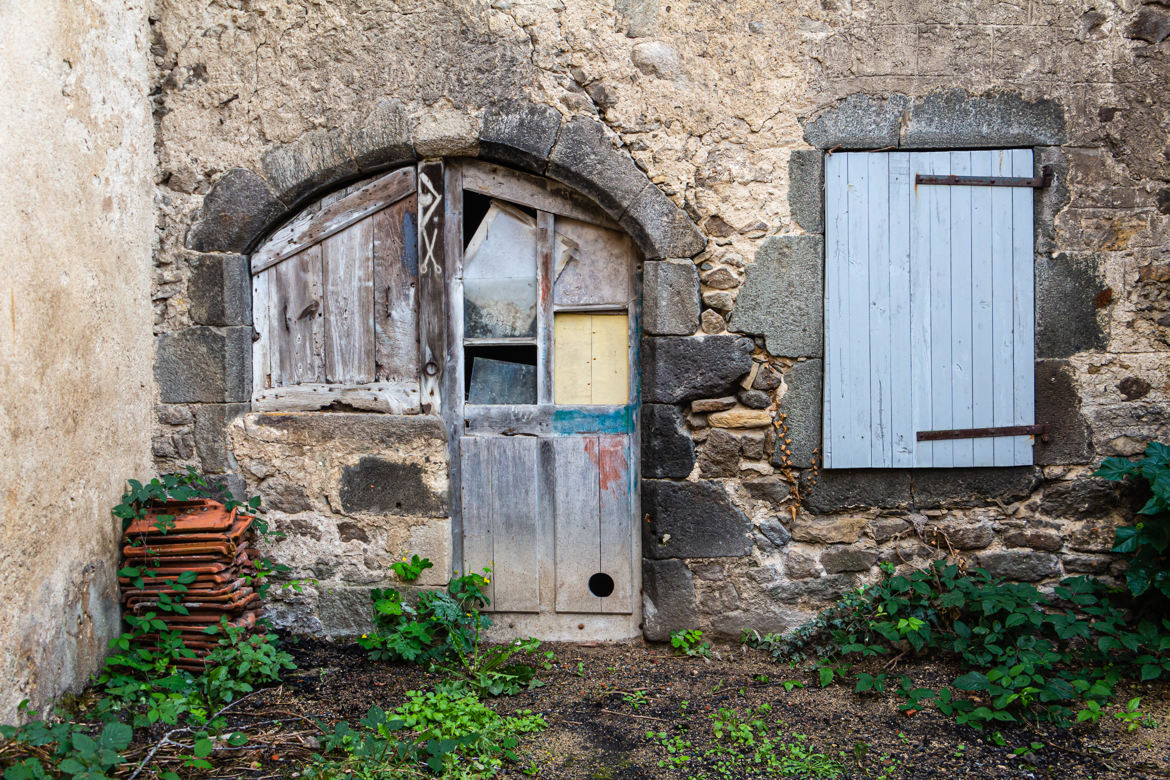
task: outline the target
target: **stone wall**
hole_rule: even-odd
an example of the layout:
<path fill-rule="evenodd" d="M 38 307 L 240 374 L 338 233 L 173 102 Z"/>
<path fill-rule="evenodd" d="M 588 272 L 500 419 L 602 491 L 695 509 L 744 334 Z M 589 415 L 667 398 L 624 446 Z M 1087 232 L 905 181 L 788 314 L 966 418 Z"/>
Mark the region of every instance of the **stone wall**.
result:
<path fill-rule="evenodd" d="M 23 698 L 41 712 L 64 690 L 79 690 L 104 657 L 109 639 L 120 631 L 115 578 L 120 526 L 110 513 L 128 478 L 149 474 L 152 395 L 151 362 L 152 127 L 147 101 L 148 81 L 146 8 L 138 0 L 13 1 L 0 6 L 0 166 L 7 180 L 5 203 L 0 216 L 0 570 L 0 723 L 12 723 Z"/>
<path fill-rule="evenodd" d="M 1125 517 L 1126 499 L 1087 477 L 1100 456 L 1136 453 L 1145 440 L 1170 435 L 1166 242 L 1170 233 L 1170 163 L 1165 148 L 1170 12 L 1157 3 L 921 2 L 914 0 L 807 0 L 785 5 L 747 0 L 531 2 L 512 0 L 388 4 L 365 0 L 306 5 L 264 0 L 243 6 L 162 0 L 152 21 L 160 168 L 155 303 L 160 401 L 155 447 L 160 469 L 189 463 L 287 489 L 312 488 L 309 507 L 288 517 L 324 530 L 312 553 L 287 542 L 289 562 L 304 571 L 327 549 L 328 581 L 363 586 L 412 521 L 398 519 L 393 544 L 376 535 L 383 513 L 350 513 L 338 505 L 341 461 L 361 457 L 353 448 L 318 476 L 305 450 L 281 474 L 257 472 L 266 460 L 285 462 L 279 441 L 260 454 L 243 431 L 268 427 L 249 418 L 226 425 L 245 410 L 249 335 L 242 254 L 299 204 L 372 171 L 422 156 L 477 155 L 569 180 L 625 224 L 646 252 L 643 386 L 645 631 L 652 639 L 689 625 L 734 635 L 745 625 L 774 631 L 790 626 L 844 590 L 876 577 L 878 561 L 920 563 L 953 553 L 1014 578 L 1043 582 L 1069 572 L 1110 573 L 1110 529 Z M 1031 469 L 833 472 L 817 469 L 821 406 L 822 153 L 838 148 L 937 147 L 1030 145 L 1058 174 L 1037 205 L 1037 409 L 1055 428 Z M 344 523 L 358 525 L 378 550 L 367 567 L 361 540 L 340 540 Z M 213 372 L 191 373 L 193 359 Z"/>

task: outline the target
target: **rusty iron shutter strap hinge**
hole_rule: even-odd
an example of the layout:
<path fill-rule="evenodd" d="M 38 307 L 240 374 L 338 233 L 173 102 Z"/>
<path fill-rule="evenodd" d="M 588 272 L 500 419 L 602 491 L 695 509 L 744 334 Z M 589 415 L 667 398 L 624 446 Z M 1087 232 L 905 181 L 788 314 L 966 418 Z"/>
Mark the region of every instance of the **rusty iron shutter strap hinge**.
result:
<path fill-rule="evenodd" d="M 1052 177 L 1052 165 L 1043 165 L 1040 175 L 1032 177 L 996 177 L 956 175 L 938 176 L 917 174 L 915 181 L 917 185 L 980 186 L 1017 187 L 1043 188 L 1050 185 Z"/>
<path fill-rule="evenodd" d="M 1010 426 L 924 431 L 918 431 L 916 435 L 918 441 L 933 441 L 1008 436 L 1038 435 L 1043 443 L 1048 441 L 1049 424 L 1044 423 L 1033 425 Z"/>

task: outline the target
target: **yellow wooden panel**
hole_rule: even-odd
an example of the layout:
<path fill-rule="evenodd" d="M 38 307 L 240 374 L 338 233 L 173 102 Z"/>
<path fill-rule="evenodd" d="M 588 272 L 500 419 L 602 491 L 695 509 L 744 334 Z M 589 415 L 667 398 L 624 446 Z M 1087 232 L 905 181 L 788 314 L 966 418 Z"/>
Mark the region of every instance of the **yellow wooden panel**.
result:
<path fill-rule="evenodd" d="M 554 404 L 578 405 L 591 403 L 592 390 L 591 371 L 591 315 L 587 313 L 557 313 L 554 320 Z"/>
<path fill-rule="evenodd" d="M 591 357 L 592 363 L 592 404 L 620 405 L 628 403 L 629 369 L 628 345 L 629 341 L 628 324 L 628 315 L 622 314 L 593 314 L 592 319 Z"/>

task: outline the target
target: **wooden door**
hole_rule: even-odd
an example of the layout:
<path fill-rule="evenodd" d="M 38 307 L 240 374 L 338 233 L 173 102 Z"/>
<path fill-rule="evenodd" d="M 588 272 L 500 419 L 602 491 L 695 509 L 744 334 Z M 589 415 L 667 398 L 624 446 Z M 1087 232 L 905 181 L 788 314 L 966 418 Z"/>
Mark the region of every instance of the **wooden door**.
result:
<path fill-rule="evenodd" d="M 575 193 L 548 181 L 476 162 L 447 166 L 448 220 L 458 219 L 458 249 L 448 244 L 448 363 L 443 392 L 451 432 L 455 549 L 466 571 L 492 569 L 491 608 L 500 613 L 555 618 L 581 614 L 638 617 L 637 469 L 637 363 L 638 323 L 636 251 L 627 235 Z"/>

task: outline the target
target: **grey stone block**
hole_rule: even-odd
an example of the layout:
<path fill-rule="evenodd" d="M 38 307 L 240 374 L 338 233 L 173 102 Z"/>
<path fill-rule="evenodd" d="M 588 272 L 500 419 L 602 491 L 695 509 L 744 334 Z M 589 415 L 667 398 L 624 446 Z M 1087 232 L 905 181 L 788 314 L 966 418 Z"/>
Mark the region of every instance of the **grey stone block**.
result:
<path fill-rule="evenodd" d="M 1074 382 L 1071 364 L 1066 360 L 1037 360 L 1035 366 L 1035 418 L 1037 422 L 1049 424 L 1049 441 L 1045 442 L 1037 438 L 1034 445 L 1034 462 L 1038 465 L 1074 464 L 1089 463 L 1093 458 L 1092 436 L 1088 424 L 1083 415 L 1081 398 Z"/>
<path fill-rule="evenodd" d="M 196 407 L 194 415 L 195 419 L 194 430 L 196 452 L 200 460 L 201 467 L 204 473 L 223 473 L 235 468 L 226 431 L 226 425 L 232 420 L 250 411 L 250 405 L 246 403 L 238 404 L 202 404 Z"/>
<path fill-rule="evenodd" d="M 550 154 L 547 175 L 576 189 L 593 200 L 612 216 L 619 218 L 644 188 L 652 185 L 628 154 L 616 148 L 607 129 L 601 122 L 586 118 L 576 118 L 564 124 Z"/>
<path fill-rule="evenodd" d="M 362 172 L 378 171 L 415 160 L 410 120 L 404 105 L 398 100 L 384 98 L 377 101 L 369 114 L 351 126 L 348 133 L 350 150 L 355 163 Z"/>
<path fill-rule="evenodd" d="M 693 578 L 685 563 L 679 560 L 644 560 L 642 576 L 643 586 L 643 634 L 647 641 L 667 641 L 673 631 L 684 630 L 696 626 L 698 617 Z"/>
<path fill-rule="evenodd" d="M 186 247 L 199 252 L 247 252 L 262 232 L 285 212 L 286 208 L 261 176 L 247 169 L 235 168 L 227 171 L 219 178 L 205 197 L 200 211 L 186 237 Z"/>
<path fill-rule="evenodd" d="M 681 482 L 661 480 L 644 480 L 642 490 L 642 509 L 649 521 L 643 524 L 643 555 L 649 558 L 734 557 L 748 554 L 751 548 L 750 537 L 751 523 L 730 501 L 722 486 L 715 481 Z"/>
<path fill-rule="evenodd" d="M 822 427 L 822 396 L 823 362 L 818 359 L 797 362 L 785 373 L 784 380 L 788 388 L 781 400 L 779 408 L 786 416 L 785 420 L 788 430 L 790 463 L 794 466 L 803 468 L 812 466 L 814 454 L 821 447 Z M 783 455 L 778 444 L 773 457 L 773 465 L 783 465 Z"/>
<path fill-rule="evenodd" d="M 1005 533 L 1001 539 L 1006 547 L 1025 547 L 1039 550 L 1054 551 L 1060 550 L 1063 545 L 1062 537 L 1057 532 L 1030 528 L 1013 530 Z"/>
<path fill-rule="evenodd" d="M 917 149 L 974 148 L 992 148 L 1018 146 L 1057 146 L 1063 144 L 1067 137 L 1063 109 L 1051 100 L 1028 101 L 1013 92 L 972 97 L 960 89 L 938 91 L 912 101 L 903 94 L 891 94 L 886 100 L 858 93 L 850 96 L 804 125 L 806 142 L 819 149 L 835 148 L 861 150 L 890 147 Z"/>
<path fill-rule="evenodd" d="M 252 328 L 248 326 L 217 328 L 200 326 L 162 334 L 157 337 L 154 376 L 160 391 L 160 400 L 165 403 L 217 403 L 246 402 L 250 400 L 251 380 Z"/>
<path fill-rule="evenodd" d="M 291 206 L 307 199 L 318 191 L 335 182 L 359 174 L 359 169 L 349 147 L 348 133 L 341 129 L 327 129 L 321 128 L 307 132 L 292 143 L 274 147 L 265 152 L 262 159 L 262 167 L 266 178 L 273 188 L 278 198 Z"/>
<path fill-rule="evenodd" d="M 1036 308 L 1035 346 L 1037 358 L 1065 358 L 1082 351 L 1106 349 L 1107 335 L 1098 318 L 1098 311 L 1094 299 L 1106 286 L 1100 267 L 1101 258 L 1095 254 L 1077 256 L 1060 253 L 1054 256 L 1038 255 L 1035 262 Z"/>
<path fill-rule="evenodd" d="M 757 253 L 755 262 L 747 267 L 745 282 L 739 293 L 729 327 L 738 332 L 764 336 L 769 354 L 787 357 L 820 357 L 823 352 L 823 287 L 824 251 L 822 238 L 818 236 L 778 236 L 767 239 Z"/>
<path fill-rule="evenodd" d="M 1101 478 L 1090 478 L 1058 483 L 1046 488 L 1040 503 L 1039 510 L 1041 514 L 1054 518 L 1077 519 L 1103 516 L 1120 506 L 1131 504 L 1133 496 L 1126 494 L 1134 491 L 1124 489 L 1121 484 L 1110 482 Z"/>
<path fill-rule="evenodd" d="M 342 471 L 339 488 L 340 500 L 344 511 L 396 516 L 442 517 L 448 513 L 448 496 L 434 491 L 427 484 L 420 463 L 396 462 L 371 456 L 361 457 L 357 465 L 346 467 Z"/>
<path fill-rule="evenodd" d="M 793 220 L 808 233 L 824 233 L 824 154 L 819 150 L 796 150 L 791 153 L 788 167 L 789 183 L 788 198 L 790 210 Z"/>
<path fill-rule="evenodd" d="M 836 106 L 822 113 L 815 119 L 805 123 L 804 139 L 812 146 L 818 149 L 830 149 L 838 146 L 844 149 L 871 149 L 897 146 L 900 126 L 903 114 L 910 107 L 910 100 L 904 95 L 894 94 L 888 99 L 882 99 L 858 93 L 847 97 Z"/>
<path fill-rule="evenodd" d="M 561 127 L 560 113 L 550 107 L 532 103 L 515 101 L 492 107 L 485 112 L 479 136 L 481 158 L 502 164 L 511 165 L 537 173 L 543 173 L 551 151 Z"/>
<path fill-rule="evenodd" d="M 691 472 L 695 463 L 694 444 L 686 428 L 684 414 L 678 406 L 661 404 L 643 404 L 642 409 L 642 473 L 645 478 L 686 478 Z"/>
<path fill-rule="evenodd" d="M 733 392 L 737 381 L 751 369 L 751 341 L 728 335 L 718 335 L 693 338 L 665 337 L 643 338 L 642 363 L 644 401 L 651 403 L 677 403 L 701 398 L 718 396 Z"/>
<path fill-rule="evenodd" d="M 741 442 L 737 435 L 725 429 L 713 428 L 701 447 L 698 460 L 701 475 L 706 478 L 717 478 L 736 477 L 739 472 Z"/>
<path fill-rule="evenodd" d="M 815 485 L 810 485 L 808 472 L 802 473 L 802 492 L 804 506 L 816 514 L 827 514 L 850 508 L 908 508 L 911 503 L 911 487 L 910 474 L 907 470 L 885 469 L 860 469 L 856 470 L 829 470 L 821 473 Z"/>
<path fill-rule="evenodd" d="M 312 510 L 312 502 L 302 486 L 280 475 L 274 475 L 264 480 L 259 487 L 264 509 L 293 514 Z M 319 538 L 321 534 L 319 527 L 311 520 L 291 522 L 292 532 Z"/>
<path fill-rule="evenodd" d="M 751 409 L 766 409 L 771 403 L 771 396 L 767 393 L 761 390 L 744 390 L 738 393 L 738 400 L 745 406 Z"/>
<path fill-rule="evenodd" d="M 986 570 L 994 577 L 1013 581 L 1034 582 L 1058 575 L 1060 571 L 1059 560 L 1056 555 L 1044 552 L 1020 551 L 995 551 L 982 553 L 978 557 L 978 565 Z"/>
<path fill-rule="evenodd" d="M 347 637 L 358 636 L 370 631 L 372 627 L 370 588 L 347 587 L 331 583 L 323 584 L 318 588 L 317 615 L 320 625 L 320 633 L 330 637 Z"/>
<path fill-rule="evenodd" d="M 1150 44 L 1157 44 L 1170 36 L 1170 13 L 1157 8 L 1142 8 L 1127 28 L 1125 34 L 1127 38 L 1144 41 Z"/>
<path fill-rule="evenodd" d="M 923 536 L 924 540 L 938 548 L 945 549 L 949 547 L 959 550 L 968 550 L 983 549 L 989 546 L 995 539 L 995 531 L 991 523 L 985 521 L 972 523 L 965 521 L 937 523 L 928 525 L 924 530 Z"/>
<path fill-rule="evenodd" d="M 843 546 L 834 546 L 825 551 L 821 556 L 820 561 L 826 573 L 831 575 L 846 572 L 866 572 L 878 562 L 879 554 L 877 550 Z"/>
<path fill-rule="evenodd" d="M 191 271 L 188 281 L 187 294 L 191 319 L 197 325 L 227 326 L 252 324 L 250 268 L 248 258 L 240 254 L 192 256 L 189 260 Z"/>
<path fill-rule="evenodd" d="M 1045 99 L 1029 101 L 1014 93 L 1002 93 L 973 97 L 958 89 L 935 92 L 915 100 L 908 119 L 903 124 L 898 146 L 906 148 L 993 148 L 1019 146 L 1058 146 L 1066 141 L 1064 112 L 1056 102 Z"/>
<path fill-rule="evenodd" d="M 694 264 L 688 260 L 649 261 L 644 264 L 643 277 L 643 331 L 649 335 L 692 335 L 698 330 L 700 319 L 700 299 L 698 273 Z"/>
<path fill-rule="evenodd" d="M 920 469 L 912 472 L 913 503 L 916 508 L 923 509 L 939 507 L 965 507 L 986 505 L 998 502 L 1010 502 L 1026 498 L 1039 487 L 1040 476 L 1039 469 L 1032 467 L 1006 467 L 1002 468 L 974 468 Z"/>
<path fill-rule="evenodd" d="M 759 523 L 759 532 L 765 539 L 777 548 L 785 546 L 792 539 L 791 534 L 781 521 L 774 517 L 765 519 Z"/>
<path fill-rule="evenodd" d="M 646 187 L 630 202 L 618 221 L 637 243 L 646 259 L 656 259 L 672 257 L 692 257 L 702 251 L 706 245 L 706 239 L 689 217 L 669 198 L 653 184 L 647 183 Z"/>
<path fill-rule="evenodd" d="M 854 590 L 858 587 L 859 579 L 857 575 L 852 573 L 840 573 L 826 576 L 782 582 L 767 590 L 769 597 L 781 603 L 803 602 L 810 599 L 823 602 L 835 601 L 847 592 Z"/>

